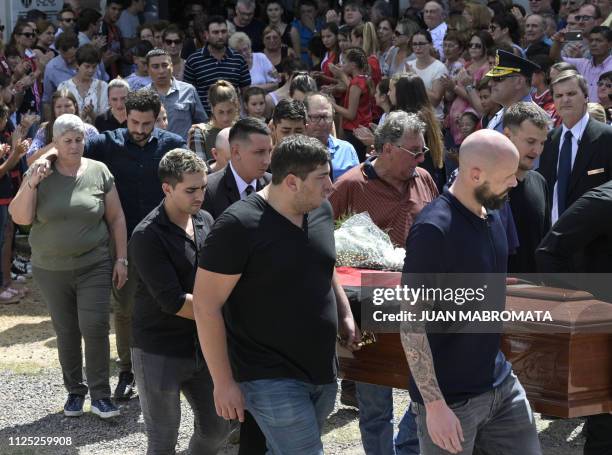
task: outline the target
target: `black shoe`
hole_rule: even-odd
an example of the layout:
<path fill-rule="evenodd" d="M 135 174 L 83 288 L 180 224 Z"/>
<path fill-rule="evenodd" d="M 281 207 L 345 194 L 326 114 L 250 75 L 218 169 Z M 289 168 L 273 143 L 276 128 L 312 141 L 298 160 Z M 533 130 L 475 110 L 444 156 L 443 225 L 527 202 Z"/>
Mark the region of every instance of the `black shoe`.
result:
<path fill-rule="evenodd" d="M 64 406 L 64 415 L 70 417 L 78 417 L 83 415 L 83 406 L 85 396 L 81 395 L 70 393 L 66 402 Z"/>
<path fill-rule="evenodd" d="M 114 399 L 119 401 L 128 400 L 134 394 L 135 390 L 135 383 L 134 374 L 129 371 L 119 373 L 119 379 L 118 383 L 114 392 Z"/>
<path fill-rule="evenodd" d="M 109 398 L 103 398 L 105 399 L 92 400 L 91 407 L 91 412 L 96 415 L 97 415 L 102 419 L 106 419 L 118 416 L 120 415 L 120 411 L 112 402 Z"/>

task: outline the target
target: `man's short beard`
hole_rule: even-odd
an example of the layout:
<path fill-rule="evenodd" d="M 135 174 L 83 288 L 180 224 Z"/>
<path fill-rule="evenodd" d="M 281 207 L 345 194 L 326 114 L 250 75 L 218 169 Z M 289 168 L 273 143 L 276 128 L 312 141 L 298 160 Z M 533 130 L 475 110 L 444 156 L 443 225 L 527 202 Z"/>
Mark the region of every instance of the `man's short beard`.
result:
<path fill-rule="evenodd" d="M 221 50 L 225 48 L 226 47 L 226 43 L 224 42 L 220 44 L 216 44 L 216 43 L 209 42 L 209 46 L 216 50 Z"/>
<path fill-rule="evenodd" d="M 486 182 L 474 189 L 474 197 L 485 209 L 490 210 L 495 210 L 499 209 L 507 202 L 508 198 L 508 190 L 501 195 L 493 194 L 490 190 L 490 185 Z"/>

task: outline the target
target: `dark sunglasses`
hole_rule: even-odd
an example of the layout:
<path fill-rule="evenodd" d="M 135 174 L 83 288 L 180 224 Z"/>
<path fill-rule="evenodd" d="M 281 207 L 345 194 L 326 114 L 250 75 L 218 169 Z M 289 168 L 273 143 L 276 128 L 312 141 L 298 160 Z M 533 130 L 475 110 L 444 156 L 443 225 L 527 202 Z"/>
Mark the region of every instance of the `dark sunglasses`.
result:
<path fill-rule="evenodd" d="M 32 38 L 36 37 L 36 33 L 31 33 L 28 32 L 24 33 L 20 33 L 18 34 L 27 38 Z"/>
<path fill-rule="evenodd" d="M 182 40 L 180 39 L 173 40 L 171 39 L 165 39 L 164 41 L 166 45 L 170 46 L 173 44 L 178 45 L 182 43 Z"/>
<path fill-rule="evenodd" d="M 597 86 L 600 87 L 605 87 L 608 89 L 612 89 L 612 82 L 610 81 L 598 81 Z"/>

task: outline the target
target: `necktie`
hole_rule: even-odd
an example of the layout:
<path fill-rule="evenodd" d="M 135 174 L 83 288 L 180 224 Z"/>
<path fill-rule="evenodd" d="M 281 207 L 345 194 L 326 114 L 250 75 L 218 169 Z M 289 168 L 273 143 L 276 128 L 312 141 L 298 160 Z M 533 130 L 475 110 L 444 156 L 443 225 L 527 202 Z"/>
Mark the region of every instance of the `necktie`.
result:
<path fill-rule="evenodd" d="M 565 135 L 564 141 L 560 152 L 557 179 L 557 198 L 558 216 L 560 217 L 567 207 L 566 208 L 566 203 L 568 188 L 571 172 L 572 144 L 572 135 L 571 131 L 567 131 Z"/>
<path fill-rule="evenodd" d="M 252 185 L 248 185 L 245 190 L 245 192 L 247 197 L 254 192 L 254 189 Z"/>

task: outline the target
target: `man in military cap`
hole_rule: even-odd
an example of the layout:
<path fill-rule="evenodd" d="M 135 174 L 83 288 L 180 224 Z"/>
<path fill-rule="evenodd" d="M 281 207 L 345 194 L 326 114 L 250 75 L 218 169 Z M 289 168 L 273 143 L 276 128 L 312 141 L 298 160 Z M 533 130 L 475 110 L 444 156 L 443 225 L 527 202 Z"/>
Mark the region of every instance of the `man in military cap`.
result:
<path fill-rule="evenodd" d="M 530 96 L 531 86 L 530 82 L 532 75 L 535 71 L 540 70 L 539 66 L 532 62 L 515 55 L 512 53 L 501 50 L 497 50 L 495 65 L 486 75 L 491 78 L 491 99 L 498 104 L 502 105 L 502 109 L 492 118 L 487 127 L 502 133 L 504 128 L 503 121 L 505 110 L 513 104 L 521 101 L 534 102 Z"/>

